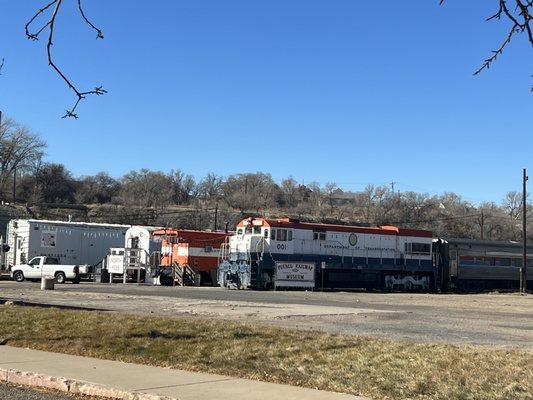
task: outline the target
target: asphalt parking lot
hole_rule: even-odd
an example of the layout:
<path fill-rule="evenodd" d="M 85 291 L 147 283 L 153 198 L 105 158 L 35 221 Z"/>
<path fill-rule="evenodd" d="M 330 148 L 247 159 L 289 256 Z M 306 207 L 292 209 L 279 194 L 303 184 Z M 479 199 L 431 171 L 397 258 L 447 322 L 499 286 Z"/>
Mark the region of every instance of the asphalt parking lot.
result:
<path fill-rule="evenodd" d="M 419 342 L 439 342 L 516 347 L 533 351 L 533 295 L 521 296 L 514 294 L 443 295 L 439 294 L 341 292 L 309 292 L 287 291 L 280 292 L 236 290 L 226 290 L 221 288 L 171 287 L 160 287 L 114 284 L 95 284 L 89 283 L 56 285 L 55 291 L 41 291 L 38 283 L 24 282 L 0 281 L 0 300 L 7 300 L 50 305 L 85 308 L 137 314 L 206 318 L 229 319 L 252 324 L 265 324 L 298 329 L 311 329 L 337 333 L 385 336 L 395 339 L 404 339 Z"/>

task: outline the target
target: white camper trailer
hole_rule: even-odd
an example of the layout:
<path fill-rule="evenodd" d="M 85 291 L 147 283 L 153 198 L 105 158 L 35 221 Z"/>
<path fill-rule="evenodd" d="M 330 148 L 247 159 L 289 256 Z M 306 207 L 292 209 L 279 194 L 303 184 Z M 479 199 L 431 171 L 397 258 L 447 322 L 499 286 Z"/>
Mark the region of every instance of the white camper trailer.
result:
<path fill-rule="evenodd" d="M 130 226 L 126 225 L 119 225 L 95 223 L 71 222 L 24 219 L 17 219 L 9 221 L 6 232 L 7 240 L 10 250 L 5 255 L 4 265 L 8 267 L 24 263 L 37 256 L 47 256 L 59 258 L 61 264 L 80 264 L 97 265 L 108 253 L 110 248 L 123 246 L 125 242 L 125 235 Z"/>
<path fill-rule="evenodd" d="M 152 234 L 153 232 L 162 228 L 158 227 L 138 226 L 132 226 L 126 231 L 123 243 L 125 248 L 142 250 L 143 255 L 141 261 L 144 265 L 149 263 L 149 256 L 155 251 L 160 251 L 161 243 L 160 238 L 155 238 Z"/>
<path fill-rule="evenodd" d="M 125 252 L 125 263 L 124 268 L 126 273 L 123 278 L 124 284 L 127 278 L 127 274 L 137 275 L 137 282 L 141 281 L 141 270 L 145 276 L 144 282 L 151 284 L 159 284 L 158 280 L 151 276 L 150 265 L 150 256 L 155 252 L 161 252 L 161 243 L 159 238 L 154 238 L 153 232 L 161 228 L 157 227 L 137 226 L 132 226 L 126 231 L 124 240 Z"/>

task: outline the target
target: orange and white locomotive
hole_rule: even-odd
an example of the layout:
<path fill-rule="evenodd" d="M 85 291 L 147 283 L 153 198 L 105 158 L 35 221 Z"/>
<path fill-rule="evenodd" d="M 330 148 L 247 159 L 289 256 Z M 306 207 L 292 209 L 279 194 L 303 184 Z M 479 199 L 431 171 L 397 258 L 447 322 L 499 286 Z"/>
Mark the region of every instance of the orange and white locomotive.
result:
<path fill-rule="evenodd" d="M 160 266 L 167 267 L 176 264 L 180 266 L 188 266 L 201 275 L 201 281 L 205 284 L 215 284 L 220 247 L 225 241 L 229 234 L 224 232 L 198 231 L 194 230 L 174 229 L 165 228 L 153 231 L 152 234 L 155 238 L 159 238 L 161 243 L 161 253 Z"/>

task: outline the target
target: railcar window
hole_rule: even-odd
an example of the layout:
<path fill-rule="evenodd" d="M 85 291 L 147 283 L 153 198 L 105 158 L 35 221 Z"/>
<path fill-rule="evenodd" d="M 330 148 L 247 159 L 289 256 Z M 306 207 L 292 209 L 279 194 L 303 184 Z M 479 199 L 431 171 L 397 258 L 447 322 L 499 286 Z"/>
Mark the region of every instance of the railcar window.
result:
<path fill-rule="evenodd" d="M 425 255 L 430 254 L 431 246 L 430 244 L 422 243 L 405 243 L 405 253 L 409 254 L 418 255 Z"/>
<path fill-rule="evenodd" d="M 501 258 L 500 261 L 499 265 L 502 266 L 510 266 L 511 264 L 511 259 L 509 258 Z"/>
<path fill-rule="evenodd" d="M 487 266 L 491 265 L 490 258 L 480 257 L 476 257 L 475 260 L 475 264 L 481 265 L 485 265 Z"/>
<path fill-rule="evenodd" d="M 271 237 L 273 240 L 282 241 L 292 241 L 293 239 L 293 233 L 291 230 L 283 229 L 272 229 L 271 232 Z"/>
<path fill-rule="evenodd" d="M 314 232 L 313 235 L 313 239 L 316 240 L 326 240 L 326 233 L 324 232 Z"/>
<path fill-rule="evenodd" d="M 261 234 L 261 229 L 260 227 L 254 226 L 253 229 L 253 234 Z"/>
<path fill-rule="evenodd" d="M 267 229 L 264 230 L 264 235 L 265 239 L 268 239 L 269 235 L 269 230 Z"/>
<path fill-rule="evenodd" d="M 243 229 L 241 228 L 237 230 L 237 235 L 242 235 L 243 233 Z"/>

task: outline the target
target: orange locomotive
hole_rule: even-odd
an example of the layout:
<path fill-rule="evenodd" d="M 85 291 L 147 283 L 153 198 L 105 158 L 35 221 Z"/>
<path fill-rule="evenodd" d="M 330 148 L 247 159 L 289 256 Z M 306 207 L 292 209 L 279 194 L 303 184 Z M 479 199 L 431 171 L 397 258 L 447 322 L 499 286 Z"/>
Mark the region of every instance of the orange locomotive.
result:
<path fill-rule="evenodd" d="M 153 237 L 161 239 L 161 256 L 160 265 L 163 267 L 169 267 L 177 263 L 182 267 L 188 266 L 201 275 L 201 284 L 216 285 L 217 279 L 218 258 L 220 249 L 222 245 L 231 234 L 224 232 L 214 232 L 204 231 L 169 229 L 156 230 L 152 232 Z"/>

